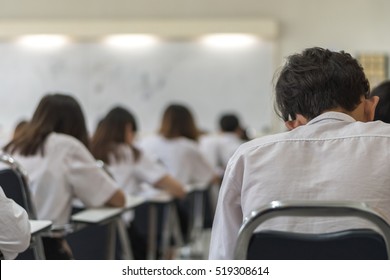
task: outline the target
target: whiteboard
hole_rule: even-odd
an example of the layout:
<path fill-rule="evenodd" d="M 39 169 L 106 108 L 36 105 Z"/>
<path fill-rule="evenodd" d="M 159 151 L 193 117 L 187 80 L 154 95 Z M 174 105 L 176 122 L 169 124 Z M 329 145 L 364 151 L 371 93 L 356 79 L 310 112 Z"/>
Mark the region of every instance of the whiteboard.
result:
<path fill-rule="evenodd" d="M 239 115 L 244 125 L 260 132 L 269 128 L 273 117 L 272 94 L 272 78 L 274 70 L 274 42 L 260 41 L 254 45 L 245 49 L 233 50 L 218 50 L 208 48 L 195 42 L 186 41 L 160 42 L 152 48 L 126 50 L 122 49 L 114 49 L 100 43 L 74 43 L 56 50 L 42 51 L 27 49 L 13 43 L 0 42 L 0 100 L 2 107 L 0 114 L 0 137 L 4 142 L 20 119 L 29 119 L 40 99 L 46 92 L 60 92 L 69 93 L 76 97 L 81 104 L 87 120 L 88 128 L 92 132 L 98 120 L 114 105 L 121 105 L 130 109 L 136 115 L 142 135 L 153 132 L 158 128 L 163 110 L 170 102 L 178 102 L 188 106 L 194 114 L 197 124 L 201 129 L 212 131 L 217 129 L 217 119 L 222 112 L 234 112 Z"/>

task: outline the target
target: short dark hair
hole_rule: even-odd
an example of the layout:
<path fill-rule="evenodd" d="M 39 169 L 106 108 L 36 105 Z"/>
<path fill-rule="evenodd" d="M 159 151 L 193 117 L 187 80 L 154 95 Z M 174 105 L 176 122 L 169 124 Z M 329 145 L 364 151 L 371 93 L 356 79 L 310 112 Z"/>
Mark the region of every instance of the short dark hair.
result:
<path fill-rule="evenodd" d="M 234 114 L 224 114 L 220 117 L 219 126 L 220 124 L 220 129 L 224 132 L 233 132 L 237 130 L 240 126 L 238 117 Z"/>
<path fill-rule="evenodd" d="M 317 47 L 304 49 L 302 53 L 289 56 L 287 61 L 280 73 L 275 87 L 276 99 L 276 109 L 279 116 L 285 121 L 291 119 L 295 119 L 297 114 L 302 115 L 310 120 L 328 110 L 340 107 L 348 111 L 352 111 L 360 104 L 362 95 L 367 98 L 369 94 L 369 83 L 360 64 L 350 54 L 343 51 L 337 52 Z"/>
<path fill-rule="evenodd" d="M 390 80 L 386 80 L 388 81 L 384 81 L 374 88 L 371 92 L 371 96 L 377 96 L 379 97 L 379 101 L 376 107 L 375 112 L 374 120 L 380 120 L 387 123 L 390 123 Z"/>

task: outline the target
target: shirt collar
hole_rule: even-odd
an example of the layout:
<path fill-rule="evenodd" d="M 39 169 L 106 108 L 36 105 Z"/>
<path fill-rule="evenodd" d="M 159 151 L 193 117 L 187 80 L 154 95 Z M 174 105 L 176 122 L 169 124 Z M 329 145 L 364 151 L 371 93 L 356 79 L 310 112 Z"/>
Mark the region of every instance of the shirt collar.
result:
<path fill-rule="evenodd" d="M 338 121 L 355 122 L 356 120 L 352 117 L 351 116 L 344 113 L 332 111 L 328 112 L 326 112 L 322 114 L 311 120 L 307 123 L 308 125 L 313 124 L 324 121 Z"/>

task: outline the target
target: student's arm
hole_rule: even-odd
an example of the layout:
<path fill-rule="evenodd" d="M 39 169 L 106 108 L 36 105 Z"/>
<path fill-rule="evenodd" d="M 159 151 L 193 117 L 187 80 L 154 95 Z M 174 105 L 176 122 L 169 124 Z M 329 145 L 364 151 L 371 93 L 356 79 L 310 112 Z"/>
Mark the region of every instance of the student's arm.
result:
<path fill-rule="evenodd" d="M 154 184 L 157 187 L 169 193 L 173 196 L 177 198 L 183 198 L 186 194 L 183 187 L 181 183 L 169 175 L 165 175 L 158 181 Z"/>
<path fill-rule="evenodd" d="M 143 152 L 135 165 L 135 173 L 137 177 L 140 181 L 146 182 L 154 186 L 167 192 L 173 196 L 177 198 L 183 198 L 185 195 L 185 191 L 183 185 L 177 180 L 170 175 L 169 175 L 167 171 L 161 164 L 157 162 L 148 155 Z"/>
<path fill-rule="evenodd" d="M 191 181 L 199 183 L 205 183 L 213 185 L 220 185 L 220 176 L 215 172 L 213 167 L 209 163 L 204 156 L 197 147 L 193 147 L 189 152 L 188 157 L 188 163 L 191 164 L 192 172 L 192 177 L 193 177 Z"/>
<path fill-rule="evenodd" d="M 86 207 L 98 207 L 103 205 L 117 207 L 123 207 L 125 204 L 125 196 L 123 192 L 116 183 L 102 168 L 98 166 L 95 159 L 85 147 L 80 142 L 74 142 L 66 160 L 67 164 L 66 176 L 69 183 L 73 190 L 75 196 L 79 198 L 84 203 Z"/>
<path fill-rule="evenodd" d="M 27 249 L 30 243 L 30 226 L 28 218 L 26 211 L 12 200 L 7 198 L 4 193 L 0 187 L 0 249 L 5 259 L 12 259 L 16 258 L 17 254 Z"/>
<path fill-rule="evenodd" d="M 125 196 L 124 192 L 120 189 L 118 189 L 110 198 L 106 203 L 107 206 L 118 207 L 123 207 L 125 204 Z"/>

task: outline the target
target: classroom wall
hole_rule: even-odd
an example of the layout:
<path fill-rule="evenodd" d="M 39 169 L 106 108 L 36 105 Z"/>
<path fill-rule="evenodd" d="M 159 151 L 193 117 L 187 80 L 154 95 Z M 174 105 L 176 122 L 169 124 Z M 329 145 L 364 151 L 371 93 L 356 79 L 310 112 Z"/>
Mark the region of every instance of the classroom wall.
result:
<path fill-rule="evenodd" d="M 59 48 L 43 50 L 30 48 L 16 43 L 0 43 L 0 103 L 4 105 L 0 113 L 0 137 L 7 139 L 19 119 L 29 119 L 42 95 L 48 93 L 69 93 L 76 97 L 81 104 L 85 113 L 89 130 L 93 132 L 98 121 L 115 105 L 126 107 L 134 113 L 137 119 L 141 137 L 156 131 L 159 125 L 163 111 L 171 102 L 187 105 L 194 115 L 196 122 L 201 129 L 212 132 L 217 130 L 217 120 L 222 113 L 236 113 L 242 120 L 244 125 L 260 132 L 269 131 L 272 113 L 272 103 L 270 98 L 273 63 L 273 43 L 264 41 L 259 41 L 242 49 L 216 49 L 197 42 L 175 41 L 162 41 L 152 45 L 139 48 L 120 48 L 97 42 L 79 43 L 72 43 Z"/>
<path fill-rule="evenodd" d="M 384 0 L 329 0 L 325 1 L 319 0 L 211 0 L 145 0 L 141 1 L 129 0 L 69 0 L 65 1 L 59 0 L 1 0 L 0 20 L 15 19 L 13 20 L 40 19 L 54 20 L 63 19 L 107 19 L 111 18 L 122 19 L 188 18 L 270 18 L 279 22 L 281 31 L 279 36 L 280 50 L 280 58 L 309 46 L 319 45 L 336 49 L 346 49 L 353 53 L 364 51 L 375 51 L 388 52 L 390 45 L 390 38 L 387 34 L 390 21 L 388 14 L 390 10 L 390 1 Z"/>
<path fill-rule="evenodd" d="M 99 0 L 37 0 L 33 1 L 23 0 L 0 0 L 0 22 L 21 22 L 38 19 L 48 23 L 60 20 L 137 20 L 176 19 L 238 19 L 252 18 L 261 19 L 269 19 L 278 23 L 278 32 L 277 37 L 273 39 L 273 61 L 274 65 L 272 72 L 281 64 L 286 56 L 307 47 L 316 46 L 321 46 L 337 50 L 343 49 L 355 55 L 362 53 L 381 53 L 390 54 L 390 37 L 387 36 L 390 19 L 387 14 L 390 9 L 390 1 L 384 0 L 346 0 L 342 1 L 334 0 L 323 1 L 311 0 L 201 0 L 145 0 L 141 1 L 127 0 L 113 0 L 109 1 Z M 282 130 L 282 125 L 271 111 L 272 117 L 270 126 L 272 131 Z M 270 97 L 272 92 L 267 93 Z"/>

